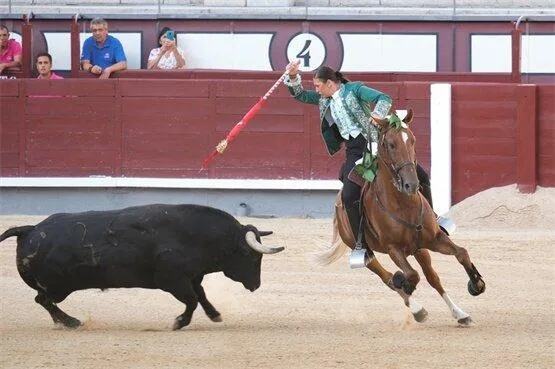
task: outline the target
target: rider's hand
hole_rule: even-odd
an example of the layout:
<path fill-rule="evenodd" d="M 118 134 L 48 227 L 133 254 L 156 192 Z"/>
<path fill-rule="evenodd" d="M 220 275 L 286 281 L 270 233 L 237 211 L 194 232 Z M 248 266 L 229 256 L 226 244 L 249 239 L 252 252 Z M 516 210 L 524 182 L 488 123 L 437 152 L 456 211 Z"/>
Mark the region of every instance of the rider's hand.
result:
<path fill-rule="evenodd" d="M 300 65 L 301 60 L 294 60 L 287 65 L 286 70 L 288 72 L 289 76 L 293 77 L 297 75 Z"/>

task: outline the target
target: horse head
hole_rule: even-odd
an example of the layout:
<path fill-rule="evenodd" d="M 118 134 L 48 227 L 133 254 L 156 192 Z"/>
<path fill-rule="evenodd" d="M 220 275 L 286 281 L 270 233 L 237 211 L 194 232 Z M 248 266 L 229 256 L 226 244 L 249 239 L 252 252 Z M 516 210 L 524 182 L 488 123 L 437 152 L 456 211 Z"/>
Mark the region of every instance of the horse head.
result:
<path fill-rule="evenodd" d="M 378 160 L 381 168 L 387 167 L 391 174 L 394 184 L 398 191 L 407 194 L 412 195 L 416 194 L 419 188 L 419 183 L 416 170 L 415 137 L 408 125 L 412 121 L 413 113 L 410 108 L 405 118 L 401 119 L 393 112 L 389 118 L 381 119 L 373 119 L 378 123 L 380 134 L 378 146 Z"/>

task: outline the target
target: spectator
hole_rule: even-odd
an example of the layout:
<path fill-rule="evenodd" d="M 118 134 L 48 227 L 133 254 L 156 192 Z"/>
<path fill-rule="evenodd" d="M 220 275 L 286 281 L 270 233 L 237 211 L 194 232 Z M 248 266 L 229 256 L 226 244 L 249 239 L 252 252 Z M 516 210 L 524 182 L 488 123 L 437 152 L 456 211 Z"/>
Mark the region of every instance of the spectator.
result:
<path fill-rule="evenodd" d="M 91 21 L 90 29 L 93 35 L 84 41 L 81 58 L 81 62 L 83 70 L 88 71 L 93 74 L 98 75 L 102 79 L 106 79 L 110 77 L 111 73 L 122 70 L 127 69 L 126 57 L 121 42 L 112 36 L 108 35 L 108 24 L 104 19 L 96 18 Z"/>
<path fill-rule="evenodd" d="M 51 71 L 52 65 L 52 56 L 48 53 L 44 52 L 37 55 L 36 60 L 36 68 L 39 74 L 37 78 L 40 79 L 64 79 L 60 76 Z"/>
<path fill-rule="evenodd" d="M 164 27 L 159 34 L 158 40 L 160 47 L 151 50 L 148 60 L 147 69 L 162 69 L 166 70 L 181 69 L 185 69 L 185 61 L 183 51 L 177 47 L 175 33 L 171 28 Z"/>
<path fill-rule="evenodd" d="M 0 25 L 0 75 L 6 69 L 12 69 L 19 70 L 21 66 L 22 56 L 22 48 L 20 44 L 14 39 L 9 38 L 10 34 L 9 30 L 5 25 Z"/>

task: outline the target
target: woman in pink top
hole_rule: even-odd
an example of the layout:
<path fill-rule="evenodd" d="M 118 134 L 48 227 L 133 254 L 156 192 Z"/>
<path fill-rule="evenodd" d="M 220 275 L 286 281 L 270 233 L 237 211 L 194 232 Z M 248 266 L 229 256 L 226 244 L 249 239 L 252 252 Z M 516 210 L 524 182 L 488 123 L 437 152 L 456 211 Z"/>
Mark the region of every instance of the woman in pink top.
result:
<path fill-rule="evenodd" d="M 51 71 L 52 65 L 52 56 L 48 53 L 44 52 L 38 54 L 36 58 L 36 67 L 39 74 L 38 79 L 63 79 L 63 77 L 57 75 Z"/>
<path fill-rule="evenodd" d="M 0 74 L 7 68 L 15 69 L 19 69 L 21 67 L 22 53 L 22 47 L 17 41 L 13 39 L 9 39 L 10 34 L 8 29 L 5 25 L 0 25 Z"/>

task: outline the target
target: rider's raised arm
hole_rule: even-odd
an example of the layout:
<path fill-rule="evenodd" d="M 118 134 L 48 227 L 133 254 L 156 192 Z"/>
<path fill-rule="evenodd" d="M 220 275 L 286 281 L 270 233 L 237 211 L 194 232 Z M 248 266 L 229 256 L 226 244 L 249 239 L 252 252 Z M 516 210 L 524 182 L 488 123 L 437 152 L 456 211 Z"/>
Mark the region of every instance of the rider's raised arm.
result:
<path fill-rule="evenodd" d="M 284 80 L 284 84 L 287 86 L 289 91 L 294 98 L 301 102 L 305 103 L 319 105 L 320 95 L 316 91 L 312 90 L 304 90 L 302 85 L 301 80 L 300 74 L 297 74 L 293 77 L 287 75 Z"/>

